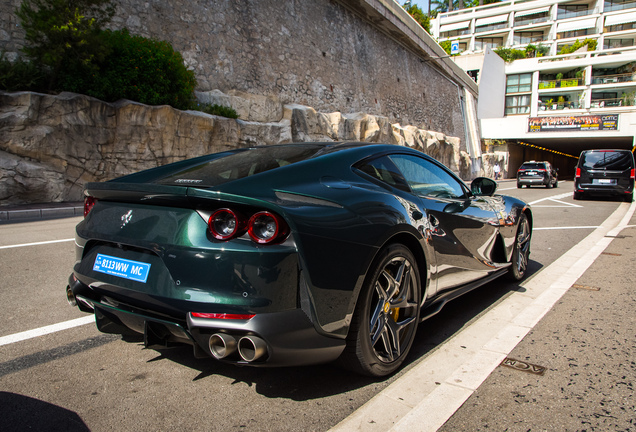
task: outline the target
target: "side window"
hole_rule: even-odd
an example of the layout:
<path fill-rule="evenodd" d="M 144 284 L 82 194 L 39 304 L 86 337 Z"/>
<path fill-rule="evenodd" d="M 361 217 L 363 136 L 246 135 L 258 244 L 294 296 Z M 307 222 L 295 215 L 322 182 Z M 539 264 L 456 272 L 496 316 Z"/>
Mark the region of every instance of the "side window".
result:
<path fill-rule="evenodd" d="M 368 175 L 381 182 L 405 191 L 409 191 L 408 186 L 395 165 L 388 157 L 381 157 L 369 161 L 365 161 L 357 165 L 356 168 Z"/>
<path fill-rule="evenodd" d="M 409 185 L 414 192 L 419 195 L 446 198 L 462 198 L 466 197 L 466 188 L 444 169 L 436 164 L 419 157 L 408 155 L 392 155 L 391 159 L 399 169 Z"/>

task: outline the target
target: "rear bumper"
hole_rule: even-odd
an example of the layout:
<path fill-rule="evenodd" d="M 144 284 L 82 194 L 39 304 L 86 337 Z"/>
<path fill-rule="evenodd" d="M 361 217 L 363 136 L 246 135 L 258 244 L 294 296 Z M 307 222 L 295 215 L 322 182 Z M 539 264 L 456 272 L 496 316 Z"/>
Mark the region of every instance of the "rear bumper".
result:
<path fill-rule="evenodd" d="M 193 317 L 190 312 L 186 314 L 184 320 L 175 319 L 120 303 L 116 303 L 104 298 L 97 299 L 89 294 L 91 289 L 72 275 L 69 280 L 69 287 L 76 299 L 78 307 L 85 312 L 94 312 L 97 326 L 101 332 L 125 335 L 143 335 L 145 347 L 156 349 L 167 348 L 185 344 L 193 346 L 195 357 L 212 357 L 224 362 L 240 365 L 261 366 L 294 366 L 325 363 L 338 359 L 345 346 L 345 340 L 319 334 L 305 313 L 300 308 L 279 312 L 255 314 L 251 319 L 213 319 Z M 246 361 L 239 352 L 238 345 L 242 338 L 255 338 L 264 342 L 264 353 L 251 361 Z M 221 358 L 213 352 L 210 343 L 211 336 L 220 334 L 225 338 L 233 339 L 237 346 Z"/>
<path fill-rule="evenodd" d="M 549 182 L 549 177 L 548 179 L 542 178 L 518 178 L 516 182 L 520 185 L 547 185 Z"/>
<path fill-rule="evenodd" d="M 633 184 L 627 187 L 619 185 L 601 185 L 585 183 L 575 183 L 574 188 L 575 192 L 590 194 L 601 195 L 609 195 L 622 196 L 633 193 L 634 188 Z"/>

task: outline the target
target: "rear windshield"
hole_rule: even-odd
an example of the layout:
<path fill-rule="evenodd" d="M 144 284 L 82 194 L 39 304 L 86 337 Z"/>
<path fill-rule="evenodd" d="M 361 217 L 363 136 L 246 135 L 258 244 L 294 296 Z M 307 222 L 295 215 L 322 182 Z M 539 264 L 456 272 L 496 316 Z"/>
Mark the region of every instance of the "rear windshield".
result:
<path fill-rule="evenodd" d="M 321 150 L 326 149 L 324 145 L 297 145 L 293 146 L 258 147 L 240 151 L 178 172 L 158 180 L 159 184 L 203 186 L 211 187 L 271 170 L 305 160 L 317 155 Z"/>
<path fill-rule="evenodd" d="M 520 169 L 530 170 L 528 169 L 546 169 L 545 165 L 542 163 L 523 163 Z"/>
<path fill-rule="evenodd" d="M 589 169 L 601 169 L 621 171 L 627 170 L 633 168 L 633 157 L 630 151 L 593 151 L 591 152 L 585 152 L 581 154 L 579 166 Z"/>

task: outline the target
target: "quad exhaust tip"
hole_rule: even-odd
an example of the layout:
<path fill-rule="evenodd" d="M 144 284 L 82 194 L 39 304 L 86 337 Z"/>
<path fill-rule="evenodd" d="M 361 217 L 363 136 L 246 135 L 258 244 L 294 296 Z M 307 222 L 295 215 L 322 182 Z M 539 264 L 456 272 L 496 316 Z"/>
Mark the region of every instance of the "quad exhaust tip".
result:
<path fill-rule="evenodd" d="M 227 357 L 233 354 L 237 349 L 237 340 L 233 336 L 223 333 L 215 333 L 210 337 L 209 342 L 209 347 L 212 354 L 216 359 L 222 359 Z"/>
<path fill-rule="evenodd" d="M 72 306 L 77 306 L 77 300 L 70 286 L 70 285 L 66 287 L 66 295 L 68 303 Z"/>
<path fill-rule="evenodd" d="M 262 339 L 256 336 L 244 336 L 239 340 L 238 344 L 238 348 L 239 354 L 244 361 L 248 362 L 252 362 L 257 360 L 264 356 L 267 352 L 267 346 L 266 342 Z"/>

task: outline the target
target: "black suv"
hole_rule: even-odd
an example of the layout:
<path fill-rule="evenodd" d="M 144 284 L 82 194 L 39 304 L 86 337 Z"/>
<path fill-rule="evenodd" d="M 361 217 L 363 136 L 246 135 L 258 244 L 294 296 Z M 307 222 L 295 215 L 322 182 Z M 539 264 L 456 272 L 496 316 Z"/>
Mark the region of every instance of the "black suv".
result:
<path fill-rule="evenodd" d="M 581 153 L 576 169 L 574 185 L 574 199 L 580 199 L 589 194 L 608 195 L 617 195 L 622 197 L 628 202 L 632 203 L 635 179 L 635 168 L 634 157 L 631 151 L 627 150 L 588 150 Z"/>
<path fill-rule="evenodd" d="M 549 162 L 545 161 L 529 161 L 523 163 L 517 172 L 517 188 L 521 188 L 522 186 L 541 185 L 547 188 L 554 187 L 558 187 L 558 177 L 557 170 L 553 168 Z"/>

